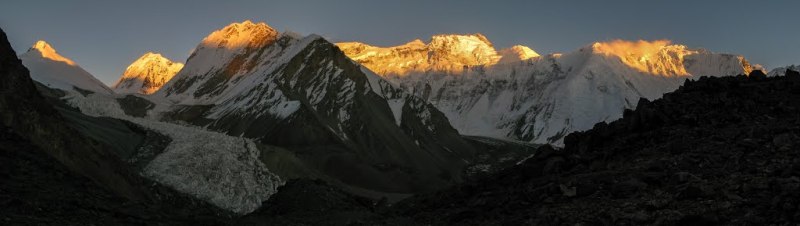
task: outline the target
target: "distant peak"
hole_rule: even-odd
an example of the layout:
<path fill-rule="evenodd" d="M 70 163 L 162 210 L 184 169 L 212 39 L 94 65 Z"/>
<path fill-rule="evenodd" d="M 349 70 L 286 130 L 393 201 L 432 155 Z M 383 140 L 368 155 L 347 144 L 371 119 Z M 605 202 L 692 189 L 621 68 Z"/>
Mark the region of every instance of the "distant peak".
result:
<path fill-rule="evenodd" d="M 171 62 L 171 61 L 159 53 L 153 52 L 148 52 L 144 54 L 136 61 L 148 61 L 161 60 Z"/>
<path fill-rule="evenodd" d="M 527 46 L 519 45 L 515 45 L 510 48 L 504 49 L 499 51 L 499 53 L 502 57 L 501 58 L 500 63 L 504 63 L 517 61 L 530 59 L 531 58 L 541 56 L 536 52 Z"/>
<path fill-rule="evenodd" d="M 463 67 L 459 65 L 484 65 L 496 63 L 500 57 L 490 41 L 481 34 L 477 33 L 468 35 L 436 35 L 432 37 L 431 41 L 428 45 L 429 50 L 432 51 L 431 55 L 431 59 L 438 64 L 453 65 L 448 67 L 458 69 Z"/>
<path fill-rule="evenodd" d="M 57 61 L 63 62 L 69 65 L 76 65 L 73 61 L 60 55 L 56 51 L 50 44 L 43 40 L 39 40 L 30 48 L 28 52 L 35 51 L 36 51 L 41 54 L 41 57 L 52 60 Z"/>
<path fill-rule="evenodd" d="M 155 57 L 159 57 L 163 56 L 159 53 L 153 52 L 148 52 L 146 53 L 142 56 Z"/>
<path fill-rule="evenodd" d="M 249 20 L 242 21 L 244 22 L 230 24 L 219 30 L 213 32 L 203 40 L 202 44 L 206 46 L 211 46 L 221 48 L 233 49 L 248 48 L 255 48 L 262 47 L 273 42 L 273 41 L 277 39 L 278 33 L 277 31 L 263 22 L 254 23 Z"/>
<path fill-rule="evenodd" d="M 481 42 L 488 46 L 493 47 L 493 45 L 485 36 L 480 33 L 475 33 L 473 34 L 440 34 L 432 36 L 431 41 L 432 44 L 436 42 L 447 41 L 462 41 L 473 40 Z"/>
<path fill-rule="evenodd" d="M 246 20 L 242 22 L 235 22 L 228 25 L 221 30 L 229 30 L 233 29 L 240 30 L 244 30 L 256 28 L 257 29 L 273 29 L 267 25 L 267 24 L 263 22 L 255 23 L 249 20 Z"/>
<path fill-rule="evenodd" d="M 596 42 L 591 45 L 591 49 L 593 53 L 602 54 L 608 56 L 616 56 L 625 64 L 639 71 L 654 74 L 668 76 L 687 76 L 689 74 L 683 64 L 683 59 L 685 56 L 698 53 L 697 51 L 688 49 L 685 45 L 674 45 L 670 40 L 657 40 L 651 41 L 641 40 L 635 41 L 617 40 L 606 42 Z"/>
<path fill-rule="evenodd" d="M 538 56 L 541 54 L 539 54 L 532 49 L 526 46 L 520 45 L 515 45 L 511 47 L 511 49 L 517 52 L 523 53 L 525 56 L 529 58 Z"/>
<path fill-rule="evenodd" d="M 403 45 L 408 46 L 424 46 L 427 44 L 423 42 L 423 41 L 419 39 L 415 39 L 415 40 L 409 42 Z"/>
<path fill-rule="evenodd" d="M 43 51 L 54 52 L 56 51 L 50 45 L 50 44 L 43 40 L 39 40 L 30 48 L 36 49 L 43 52 Z"/>
<path fill-rule="evenodd" d="M 180 63 L 174 62 L 163 56 L 159 53 L 151 52 L 147 52 L 126 68 L 126 70 L 114 87 L 120 93 L 133 93 L 150 94 L 156 91 L 168 81 L 185 66 Z"/>

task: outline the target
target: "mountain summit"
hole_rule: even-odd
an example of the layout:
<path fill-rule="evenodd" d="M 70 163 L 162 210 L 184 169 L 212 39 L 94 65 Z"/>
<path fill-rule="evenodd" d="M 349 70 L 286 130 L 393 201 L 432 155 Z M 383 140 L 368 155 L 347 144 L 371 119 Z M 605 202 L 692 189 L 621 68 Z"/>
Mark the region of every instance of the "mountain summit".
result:
<path fill-rule="evenodd" d="M 62 56 L 56 52 L 56 51 L 50 44 L 43 40 L 39 40 L 27 51 L 32 52 L 38 52 L 42 58 L 50 59 L 50 60 L 63 62 L 69 65 L 77 65 L 73 61 Z"/>
<path fill-rule="evenodd" d="M 213 32 L 202 41 L 201 45 L 206 46 L 213 46 L 218 48 L 233 49 L 248 49 L 259 48 L 272 43 L 277 39 L 278 33 L 279 32 L 262 22 L 254 23 L 249 20 L 247 20 L 240 23 L 233 23 L 219 30 Z"/>
<path fill-rule="evenodd" d="M 403 76 L 415 73 L 433 72 L 460 73 L 467 67 L 489 65 L 525 60 L 540 55 L 527 47 L 519 45 L 498 52 L 490 41 L 481 34 L 459 35 L 448 34 L 433 36 L 428 44 L 418 39 L 399 46 L 389 47 L 378 47 L 358 42 L 344 42 L 335 44 L 351 58 L 379 74 L 386 76 Z"/>
<path fill-rule="evenodd" d="M 182 69 L 184 65 L 180 63 L 173 62 L 157 53 L 148 52 L 129 65 L 118 81 L 113 87 L 117 93 L 133 93 L 150 94 L 156 91 Z"/>
<path fill-rule="evenodd" d="M 35 43 L 27 52 L 19 56 L 25 66 L 29 70 L 32 79 L 49 87 L 68 91 L 77 90 L 102 93 L 109 94 L 114 93 L 108 87 L 78 65 L 73 61 L 59 54 L 51 45 L 41 39 Z"/>
<path fill-rule="evenodd" d="M 524 60 L 530 59 L 531 58 L 540 56 L 540 54 L 536 52 L 532 49 L 526 46 L 520 45 L 516 45 L 509 48 L 500 50 L 498 53 L 501 55 L 500 62 L 497 63 L 509 63 Z"/>

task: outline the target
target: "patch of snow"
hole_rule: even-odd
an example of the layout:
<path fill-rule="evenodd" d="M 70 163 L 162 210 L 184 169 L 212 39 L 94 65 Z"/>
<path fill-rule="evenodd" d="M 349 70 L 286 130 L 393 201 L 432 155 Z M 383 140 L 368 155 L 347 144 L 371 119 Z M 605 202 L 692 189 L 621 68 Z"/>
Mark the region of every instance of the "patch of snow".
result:
<path fill-rule="evenodd" d="M 393 100 L 388 100 L 387 102 L 392 112 L 397 125 L 400 126 L 402 117 L 402 110 L 405 103 L 405 99 L 391 99 Z"/>

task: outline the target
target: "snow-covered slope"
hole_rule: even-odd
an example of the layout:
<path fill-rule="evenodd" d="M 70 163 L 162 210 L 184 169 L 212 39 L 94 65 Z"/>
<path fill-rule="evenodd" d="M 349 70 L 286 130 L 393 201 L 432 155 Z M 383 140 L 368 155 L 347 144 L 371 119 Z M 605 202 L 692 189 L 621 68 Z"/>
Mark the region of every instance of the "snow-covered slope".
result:
<path fill-rule="evenodd" d="M 690 49 L 682 45 L 673 45 L 668 41 L 639 41 L 635 42 L 618 40 L 609 42 L 595 43 L 570 53 L 533 57 L 525 60 L 467 67 L 464 71 L 457 73 L 433 69 L 410 71 L 397 75 L 381 67 L 409 56 L 392 52 L 366 54 L 362 51 L 345 51 L 355 60 L 432 103 L 445 114 L 461 133 L 560 145 L 564 136 L 570 132 L 588 129 L 597 122 L 614 120 L 622 116 L 623 109 L 634 108 L 640 98 L 654 99 L 680 86 L 685 79 L 705 75 L 718 76 L 748 73 L 751 69 L 749 63 L 741 56 L 713 53 L 703 50 Z M 351 48 L 352 44 L 341 45 L 344 49 Z"/>
<path fill-rule="evenodd" d="M 148 52 L 129 65 L 118 81 L 113 87 L 117 93 L 130 93 L 151 94 L 160 88 L 183 68 L 183 64 L 170 61 L 170 60 L 157 53 Z"/>
<path fill-rule="evenodd" d="M 180 120 L 232 135 L 253 138 L 262 143 L 294 148 L 308 154 L 302 157 L 320 171 L 351 186 L 387 192 L 413 192 L 445 186 L 460 179 L 465 159 L 470 159 L 474 151 L 449 124 L 443 114 L 420 98 L 405 92 L 361 67 L 349 59 L 331 43 L 316 35 L 302 36 L 291 33 L 279 33 L 265 24 L 247 21 L 233 24 L 212 33 L 201 42 L 187 61 L 185 67 L 154 95 L 172 102 L 177 105 L 163 114 L 164 120 Z"/>
<path fill-rule="evenodd" d="M 165 150 L 147 163 L 140 174 L 171 188 L 235 213 L 246 214 L 256 209 L 273 194 L 283 182 L 279 177 L 271 173 L 259 158 L 260 152 L 254 140 L 231 136 L 194 127 L 131 117 L 125 113 L 120 103 L 126 96 L 114 93 L 70 60 L 59 55 L 46 43 L 40 41 L 20 58 L 30 71 L 33 79 L 49 87 L 68 91 L 59 98 L 87 115 L 109 117 L 126 120 L 169 137 L 170 141 Z M 145 54 L 139 64 L 134 64 L 128 71 L 137 73 L 125 75 L 148 77 L 159 71 L 153 68 L 167 64 L 159 55 Z M 155 102 L 161 108 L 167 108 L 170 103 Z M 72 86 L 92 92 L 75 91 Z"/>
<path fill-rule="evenodd" d="M 787 66 L 775 68 L 769 71 L 769 73 L 767 73 L 767 76 L 771 77 L 778 76 L 784 76 L 786 72 L 787 68 L 789 70 L 796 71 L 800 71 L 800 65 L 791 65 Z"/>
<path fill-rule="evenodd" d="M 114 92 L 93 76 L 71 60 L 58 54 L 54 48 L 44 41 L 40 40 L 35 43 L 27 52 L 19 56 L 25 66 L 30 72 L 31 78 L 49 87 L 69 91 L 73 91 L 75 87 L 97 93 L 110 94 Z"/>

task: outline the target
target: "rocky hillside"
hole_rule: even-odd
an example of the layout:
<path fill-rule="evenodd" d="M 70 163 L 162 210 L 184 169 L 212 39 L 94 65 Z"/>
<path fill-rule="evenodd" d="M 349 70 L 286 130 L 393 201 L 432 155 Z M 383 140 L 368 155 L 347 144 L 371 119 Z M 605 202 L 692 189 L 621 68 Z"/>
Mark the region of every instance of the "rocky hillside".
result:
<path fill-rule="evenodd" d="M 754 71 L 749 77 L 701 78 L 696 81 L 687 81 L 681 88 L 655 101 L 640 100 L 636 111 L 626 110 L 622 119 L 609 123 L 598 123 L 590 131 L 573 133 L 565 137 L 565 146 L 561 151 L 544 146 L 530 159 L 515 167 L 497 174 L 456 188 L 425 196 L 421 196 L 398 205 L 397 212 L 425 224 L 498 225 L 681 225 L 782 225 L 800 220 L 800 196 L 797 191 L 800 186 L 800 159 L 796 152 L 800 145 L 800 114 L 800 74 L 789 70 L 784 77 L 767 78 L 761 71 Z"/>

